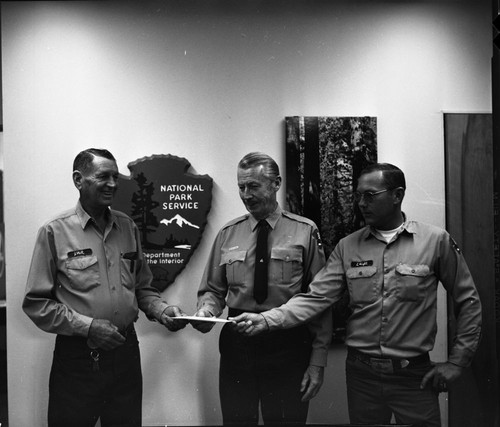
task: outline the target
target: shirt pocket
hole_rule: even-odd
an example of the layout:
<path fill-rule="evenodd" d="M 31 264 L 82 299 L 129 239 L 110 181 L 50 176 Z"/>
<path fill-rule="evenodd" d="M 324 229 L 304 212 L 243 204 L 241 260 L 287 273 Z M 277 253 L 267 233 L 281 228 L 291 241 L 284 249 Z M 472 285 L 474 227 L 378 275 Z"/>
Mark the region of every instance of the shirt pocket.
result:
<path fill-rule="evenodd" d="M 136 281 L 135 278 L 135 270 L 137 267 L 138 259 L 137 252 L 131 252 L 120 256 L 120 274 L 122 286 L 123 286 L 129 289 L 134 289 Z"/>
<path fill-rule="evenodd" d="M 372 303 L 377 299 L 376 291 L 377 287 L 376 278 L 377 268 L 374 266 L 365 266 L 361 267 L 357 267 L 349 268 L 346 272 L 347 281 L 350 294 L 351 302 L 355 304 L 362 303 Z"/>
<path fill-rule="evenodd" d="M 273 282 L 279 284 L 292 284 L 301 279 L 303 270 L 302 266 L 303 262 L 302 249 L 298 248 L 272 248 L 271 253 L 270 272 L 270 276 Z"/>
<path fill-rule="evenodd" d="M 93 256 L 77 257 L 67 259 L 65 265 L 66 265 L 67 273 L 71 285 L 74 289 L 82 291 L 87 291 L 98 286 L 100 284 L 99 265 L 96 255 L 91 255 Z"/>
<path fill-rule="evenodd" d="M 419 301 L 424 299 L 425 293 L 426 279 L 430 273 L 430 268 L 426 265 L 420 265 L 400 264 L 396 266 L 396 297 L 402 301 Z"/>
<path fill-rule="evenodd" d="M 245 271 L 244 260 L 245 262 L 247 251 L 231 251 L 231 252 L 222 253 L 220 265 L 225 267 L 226 274 L 226 278 L 229 285 L 233 285 L 236 284 L 240 285 L 244 283 L 245 279 Z"/>

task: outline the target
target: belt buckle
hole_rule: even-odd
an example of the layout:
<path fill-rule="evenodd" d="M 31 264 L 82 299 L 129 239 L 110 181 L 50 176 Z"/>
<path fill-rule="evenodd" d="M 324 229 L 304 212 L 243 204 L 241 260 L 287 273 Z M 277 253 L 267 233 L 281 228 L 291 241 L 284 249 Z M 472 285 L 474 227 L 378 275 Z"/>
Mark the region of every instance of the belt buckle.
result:
<path fill-rule="evenodd" d="M 370 357 L 370 365 L 375 372 L 386 374 L 390 374 L 394 373 L 394 369 L 393 364 L 391 359 L 385 359 Z"/>

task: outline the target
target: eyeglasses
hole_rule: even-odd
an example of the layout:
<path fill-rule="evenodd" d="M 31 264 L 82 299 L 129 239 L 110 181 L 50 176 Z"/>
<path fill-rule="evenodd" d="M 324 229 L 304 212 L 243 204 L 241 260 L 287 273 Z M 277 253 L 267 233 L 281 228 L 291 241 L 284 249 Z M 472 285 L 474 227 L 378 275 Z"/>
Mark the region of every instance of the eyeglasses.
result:
<path fill-rule="evenodd" d="M 366 203 L 370 203 L 374 200 L 374 196 L 381 194 L 388 191 L 390 191 L 393 189 L 386 189 L 374 192 L 368 191 L 362 193 L 358 192 L 357 191 L 353 193 L 353 198 L 356 203 L 358 203 L 363 199 L 364 199 Z"/>

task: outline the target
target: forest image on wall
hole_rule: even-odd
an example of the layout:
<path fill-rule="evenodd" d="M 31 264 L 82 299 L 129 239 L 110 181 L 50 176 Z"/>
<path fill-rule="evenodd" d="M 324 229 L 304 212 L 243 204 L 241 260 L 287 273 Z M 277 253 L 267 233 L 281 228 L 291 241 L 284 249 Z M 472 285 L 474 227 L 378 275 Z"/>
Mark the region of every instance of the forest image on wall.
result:
<path fill-rule="evenodd" d="M 376 117 L 304 117 L 286 117 L 286 197 L 287 209 L 294 213 L 305 216 L 316 223 L 320 231 L 326 257 L 328 257 L 340 239 L 363 226 L 362 217 L 353 201 L 353 197 L 360 171 L 369 164 L 377 161 Z M 345 322 L 350 313 L 348 306 L 348 292 L 346 291 L 342 299 L 333 306 L 333 342 L 343 342 L 345 335 Z"/>
<path fill-rule="evenodd" d="M 377 161 L 376 117 L 286 117 L 286 196 L 287 208 L 292 212 L 308 217 L 316 223 L 320 231 L 327 258 L 340 239 L 363 226 L 362 220 L 353 202 L 352 195 L 356 188 L 360 171 L 369 164 Z"/>

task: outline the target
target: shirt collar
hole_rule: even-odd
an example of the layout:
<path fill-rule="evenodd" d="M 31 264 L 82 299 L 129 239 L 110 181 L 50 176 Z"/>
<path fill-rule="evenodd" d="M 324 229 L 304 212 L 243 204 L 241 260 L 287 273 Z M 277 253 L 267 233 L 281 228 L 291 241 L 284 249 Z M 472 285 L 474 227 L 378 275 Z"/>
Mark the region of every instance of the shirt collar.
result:
<path fill-rule="evenodd" d="M 400 229 L 397 233 L 397 235 L 402 234 L 400 233 L 406 232 L 410 234 L 415 234 L 416 230 L 414 221 L 409 221 L 407 218 L 406 214 L 402 211 L 403 219 L 403 223 Z M 366 239 L 372 236 L 376 238 L 377 238 L 378 234 L 375 228 L 371 226 L 369 226 L 365 228 L 364 234 L 364 238 Z"/>
<path fill-rule="evenodd" d="M 403 212 L 404 222 L 403 227 L 403 231 L 405 231 L 411 234 L 415 234 L 417 233 L 417 229 L 415 221 L 411 221 L 407 219 L 406 215 Z"/>
<path fill-rule="evenodd" d="M 79 219 L 82 229 L 85 229 L 90 222 L 95 222 L 92 218 L 84 209 L 81 204 L 80 200 L 78 200 L 75 210 L 76 214 Z M 116 216 L 110 208 L 107 208 L 108 221 L 112 226 L 120 227 Z"/>
<path fill-rule="evenodd" d="M 280 217 L 281 217 L 282 211 L 282 210 L 278 203 L 277 207 L 273 213 L 272 213 L 267 217 L 265 219 L 268 223 L 272 229 L 274 229 Z M 257 226 L 259 222 L 256 218 L 251 215 L 250 214 L 249 218 L 252 231 L 254 231 Z"/>

